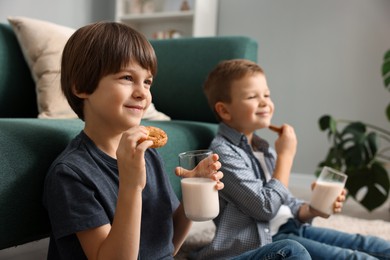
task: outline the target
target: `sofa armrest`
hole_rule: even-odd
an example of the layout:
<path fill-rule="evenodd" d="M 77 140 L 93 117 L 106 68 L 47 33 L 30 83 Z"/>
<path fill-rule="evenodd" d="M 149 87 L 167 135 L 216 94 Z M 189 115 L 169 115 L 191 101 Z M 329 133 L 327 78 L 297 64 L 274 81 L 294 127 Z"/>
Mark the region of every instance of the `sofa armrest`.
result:
<path fill-rule="evenodd" d="M 0 119 L 0 163 L 0 235 L 0 249 L 18 245 L 45 237 L 49 234 L 49 221 L 45 211 L 42 205 L 42 198 L 43 182 L 47 171 L 51 163 L 55 158 L 65 147 L 68 142 L 74 136 L 82 129 L 83 123 L 79 120 L 55 120 L 33 119 Z"/>

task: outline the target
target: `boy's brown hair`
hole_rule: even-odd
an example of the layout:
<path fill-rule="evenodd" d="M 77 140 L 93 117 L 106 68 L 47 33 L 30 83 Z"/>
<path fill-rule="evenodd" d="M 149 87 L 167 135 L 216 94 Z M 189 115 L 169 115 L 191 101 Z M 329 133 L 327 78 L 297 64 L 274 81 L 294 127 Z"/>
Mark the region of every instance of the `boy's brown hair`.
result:
<path fill-rule="evenodd" d="M 221 62 L 211 71 L 206 80 L 204 84 L 203 89 L 208 101 L 210 107 L 213 111 L 216 116 L 218 121 L 222 121 L 218 114 L 215 110 L 215 104 L 218 102 L 231 103 L 231 86 L 234 81 L 239 80 L 248 75 L 252 75 L 258 73 L 264 74 L 264 72 L 260 66 L 254 62 L 244 59 L 233 59 L 231 60 L 226 60 Z"/>
<path fill-rule="evenodd" d="M 92 94 L 96 89 L 101 78 L 109 74 L 117 73 L 131 62 L 137 62 L 141 67 L 150 71 L 154 77 L 157 72 L 157 59 L 153 48 L 147 39 L 139 32 L 126 25 L 114 22 L 98 22 L 79 28 L 68 40 L 63 51 L 61 66 L 61 88 L 70 105 L 80 119 L 84 120 L 83 105 L 83 100 L 76 96 L 75 93 L 81 93 Z"/>

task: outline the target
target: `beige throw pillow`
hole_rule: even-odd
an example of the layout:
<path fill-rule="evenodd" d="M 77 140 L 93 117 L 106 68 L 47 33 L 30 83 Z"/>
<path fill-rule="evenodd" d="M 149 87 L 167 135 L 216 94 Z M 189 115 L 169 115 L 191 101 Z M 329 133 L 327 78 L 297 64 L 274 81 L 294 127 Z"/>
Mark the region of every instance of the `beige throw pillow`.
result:
<path fill-rule="evenodd" d="M 22 50 L 23 54 L 30 69 L 34 80 L 36 84 L 36 88 L 39 118 L 77 118 L 77 116 L 70 107 L 60 88 L 60 68 L 62 52 L 65 45 L 70 36 L 74 33 L 75 29 L 70 28 L 49 22 L 25 17 L 8 17 L 8 20 L 12 27 L 15 33 Z M 152 103 L 144 115 L 144 119 L 153 120 L 170 120 L 168 116 L 156 110 Z"/>

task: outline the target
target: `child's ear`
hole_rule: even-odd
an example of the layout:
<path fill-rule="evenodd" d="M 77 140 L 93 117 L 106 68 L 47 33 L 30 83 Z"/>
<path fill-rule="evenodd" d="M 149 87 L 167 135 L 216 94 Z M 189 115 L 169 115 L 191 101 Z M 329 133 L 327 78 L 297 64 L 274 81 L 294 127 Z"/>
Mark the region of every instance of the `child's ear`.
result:
<path fill-rule="evenodd" d="M 231 118 L 229 111 L 226 106 L 223 102 L 217 102 L 214 107 L 216 112 L 222 120 L 227 121 L 229 121 Z"/>

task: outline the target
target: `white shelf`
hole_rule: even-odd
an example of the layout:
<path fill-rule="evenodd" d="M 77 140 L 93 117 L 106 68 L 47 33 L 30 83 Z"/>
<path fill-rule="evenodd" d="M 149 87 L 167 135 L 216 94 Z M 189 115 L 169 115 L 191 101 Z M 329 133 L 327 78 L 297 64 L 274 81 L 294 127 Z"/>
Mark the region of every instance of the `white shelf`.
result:
<path fill-rule="evenodd" d="M 181 36 L 186 37 L 216 36 L 217 20 L 218 0 L 189 0 L 191 9 L 187 11 L 172 11 L 172 5 L 175 6 L 180 5 L 181 0 L 164 0 L 165 6 L 157 10 L 160 12 L 132 13 L 128 13 L 128 9 L 129 1 L 135 1 L 133 0 L 116 0 L 116 20 L 129 25 L 142 33 L 148 38 L 154 38 L 158 35 L 171 35 L 172 32 L 177 32 L 175 35 L 181 34 Z M 154 0 L 157 6 L 162 3 L 161 0 Z M 171 8 L 164 8 L 169 5 Z"/>
<path fill-rule="evenodd" d="M 160 12 L 152 13 L 130 14 L 126 14 L 120 17 L 119 19 L 123 22 L 132 22 L 136 23 L 143 22 L 160 22 L 183 19 L 184 20 L 189 20 L 193 19 L 194 13 L 193 11 L 180 11 L 176 12 Z"/>

